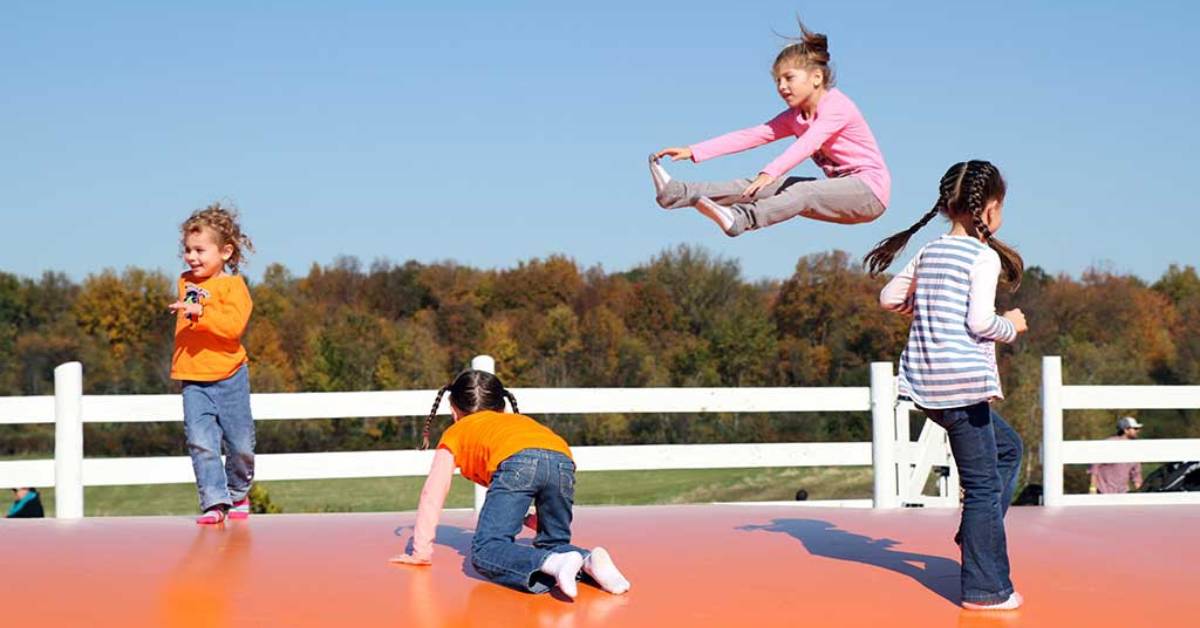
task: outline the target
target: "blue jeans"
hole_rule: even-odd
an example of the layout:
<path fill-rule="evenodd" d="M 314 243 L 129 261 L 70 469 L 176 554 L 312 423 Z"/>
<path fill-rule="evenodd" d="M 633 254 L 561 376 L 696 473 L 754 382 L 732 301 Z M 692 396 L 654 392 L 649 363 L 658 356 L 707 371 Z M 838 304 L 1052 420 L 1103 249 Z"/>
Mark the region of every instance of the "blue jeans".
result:
<path fill-rule="evenodd" d="M 552 553 L 579 552 L 585 557 L 590 553 L 570 544 L 575 478 L 575 464 L 570 458 L 560 452 L 538 449 L 525 449 L 505 459 L 493 474 L 484 505 L 480 513 L 471 549 L 472 564 L 479 573 L 497 583 L 534 593 L 546 593 L 556 584 L 553 578 L 540 572 L 540 567 Z M 514 542 L 531 503 L 537 504 L 538 530 L 532 546 Z"/>
<path fill-rule="evenodd" d="M 971 602 L 987 603 L 1004 601 L 1013 592 L 1003 519 L 1011 502 L 1018 478 L 1023 449 L 1020 437 L 988 403 L 982 402 L 970 406 L 943 410 L 925 410 L 929 418 L 946 429 L 965 495 L 960 530 L 962 545 L 962 600 Z"/>
<path fill-rule="evenodd" d="M 250 409 L 250 392 L 247 366 L 243 365 L 227 379 L 210 382 L 185 381 L 182 388 L 185 434 L 195 474 L 201 511 L 220 505 L 229 506 L 246 497 L 250 489 L 254 471 L 255 428 Z M 225 463 L 221 462 L 222 444 L 226 454 Z"/>

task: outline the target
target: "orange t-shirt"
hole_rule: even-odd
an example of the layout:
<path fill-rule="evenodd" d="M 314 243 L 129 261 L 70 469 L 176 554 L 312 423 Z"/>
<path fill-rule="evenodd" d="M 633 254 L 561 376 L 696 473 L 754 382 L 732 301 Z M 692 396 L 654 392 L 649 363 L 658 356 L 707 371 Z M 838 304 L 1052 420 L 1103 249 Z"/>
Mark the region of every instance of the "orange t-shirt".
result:
<path fill-rule="evenodd" d="M 247 354 L 241 343 L 241 336 L 245 329 L 253 307 L 248 288 L 242 276 L 225 274 L 198 281 L 194 280 L 190 272 L 184 272 L 177 283 L 180 301 L 202 304 L 203 308 L 201 315 L 193 320 L 181 310 L 178 314 L 171 374 L 171 379 L 189 381 L 218 381 L 233 375 L 247 360 Z"/>
<path fill-rule="evenodd" d="M 562 453 L 568 457 L 572 456 L 566 441 L 547 427 L 524 415 L 491 411 L 482 411 L 464 417 L 445 430 L 437 447 L 446 449 L 452 453 L 463 477 L 483 486 L 489 486 L 494 472 L 504 460 L 524 449 L 544 449 Z"/>

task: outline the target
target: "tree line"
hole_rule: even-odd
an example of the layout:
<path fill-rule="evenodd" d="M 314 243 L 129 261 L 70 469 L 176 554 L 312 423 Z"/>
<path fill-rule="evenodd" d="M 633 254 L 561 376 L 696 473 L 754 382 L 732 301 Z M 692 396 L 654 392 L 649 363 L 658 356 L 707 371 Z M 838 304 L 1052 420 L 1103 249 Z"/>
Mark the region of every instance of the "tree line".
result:
<path fill-rule="evenodd" d="M 506 269 L 482 270 L 458 264 L 378 261 L 366 266 L 351 256 L 313 267 L 301 277 L 274 263 L 250 286 L 256 308 L 244 341 L 250 356 L 252 388 L 257 392 L 385 390 L 441 387 L 477 353 L 495 356 L 499 374 L 510 387 L 801 386 L 866 386 L 871 361 L 897 361 L 907 336 L 908 319 L 879 309 L 876 297 L 886 278 L 869 278 L 851 255 L 839 250 L 802 257 L 786 280 L 748 281 L 736 262 L 695 247 L 679 246 L 625 272 L 582 267 L 564 255 L 528 260 Z M 1016 345 L 1000 347 L 1000 367 L 1007 398 L 996 406 L 1025 437 L 1027 475 L 1036 472 L 1040 424 L 1039 392 L 1041 355 L 1062 355 L 1068 384 L 1193 384 L 1200 380 L 1200 279 L 1193 267 L 1172 266 L 1152 284 L 1127 274 L 1092 268 L 1078 277 L 1052 275 L 1030 266 L 1017 294 L 1000 293 L 998 308 L 1022 307 L 1031 329 Z M 54 366 L 73 359 L 83 362 L 87 394 L 177 393 L 169 374 L 174 320 L 165 307 L 174 300 L 175 278 L 160 272 L 131 268 L 98 272 L 77 283 L 57 271 L 28 279 L 0 271 L 0 395 L 52 395 Z M 576 444 L 814 441 L 868 440 L 870 417 L 851 413 L 540 416 Z M 421 416 L 259 423 L 260 452 L 410 448 L 419 442 Z M 177 455 L 185 450 L 178 424 L 87 424 L 87 456 Z M 53 426 L 0 426 L 0 456 L 52 451 Z M 1149 437 L 1196 437 L 1200 426 L 1188 411 L 1143 413 Z M 1110 433 L 1117 413 L 1069 412 L 1066 438 L 1098 438 Z"/>

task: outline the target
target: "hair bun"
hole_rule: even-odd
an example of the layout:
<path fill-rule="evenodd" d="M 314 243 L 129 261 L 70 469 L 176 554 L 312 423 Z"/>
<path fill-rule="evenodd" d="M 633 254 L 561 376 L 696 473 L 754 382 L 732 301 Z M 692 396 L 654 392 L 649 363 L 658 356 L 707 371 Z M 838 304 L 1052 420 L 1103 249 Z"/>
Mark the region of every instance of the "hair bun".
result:
<path fill-rule="evenodd" d="M 816 33 L 804 30 L 802 39 L 803 43 L 811 52 L 828 54 L 828 44 L 827 35 L 820 33 Z"/>

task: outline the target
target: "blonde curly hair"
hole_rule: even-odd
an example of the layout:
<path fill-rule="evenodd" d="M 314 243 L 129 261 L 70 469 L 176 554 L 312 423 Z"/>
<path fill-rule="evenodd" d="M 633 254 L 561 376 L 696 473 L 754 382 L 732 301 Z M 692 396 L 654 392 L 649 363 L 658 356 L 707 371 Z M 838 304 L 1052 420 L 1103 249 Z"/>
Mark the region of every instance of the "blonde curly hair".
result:
<path fill-rule="evenodd" d="M 231 245 L 233 252 L 225 264 L 231 273 L 238 274 L 246 255 L 254 250 L 251 239 L 242 231 L 238 221 L 238 211 L 234 207 L 215 202 L 202 209 L 196 210 L 181 225 L 182 240 L 189 235 L 202 232 L 205 228 L 209 229 L 216 235 L 218 248 Z"/>

